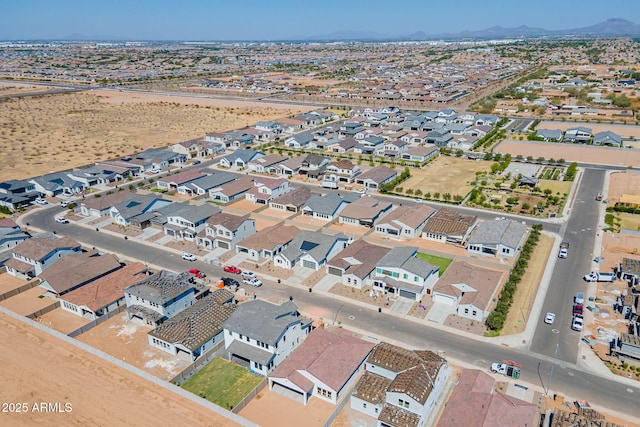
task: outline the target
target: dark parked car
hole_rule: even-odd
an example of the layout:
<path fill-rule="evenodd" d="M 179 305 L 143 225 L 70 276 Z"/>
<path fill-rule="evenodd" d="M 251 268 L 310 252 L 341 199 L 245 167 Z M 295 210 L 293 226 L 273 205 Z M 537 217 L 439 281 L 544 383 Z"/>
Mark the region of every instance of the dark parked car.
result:
<path fill-rule="evenodd" d="M 239 282 L 237 280 L 230 278 L 226 277 L 222 277 L 221 279 L 225 286 L 231 287 L 238 286 L 239 286 Z"/>

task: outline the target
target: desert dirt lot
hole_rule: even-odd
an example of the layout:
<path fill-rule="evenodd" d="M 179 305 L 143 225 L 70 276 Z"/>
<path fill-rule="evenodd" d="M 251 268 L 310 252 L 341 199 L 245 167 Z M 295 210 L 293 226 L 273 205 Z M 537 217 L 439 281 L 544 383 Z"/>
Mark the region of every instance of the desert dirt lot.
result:
<path fill-rule="evenodd" d="M 9 81 L 0 81 L 0 96 L 6 96 L 39 92 L 40 92 L 52 89 L 53 87 L 44 86 L 40 85 L 35 85 L 24 83 L 20 83 Z"/>
<path fill-rule="evenodd" d="M 290 398 L 270 390 L 266 387 L 243 409 L 240 411 L 240 415 L 250 420 L 265 426 L 273 426 L 277 425 L 285 427 L 294 427 L 303 426 L 307 427 L 322 426 L 335 408 L 335 406 L 318 398 L 311 398 L 306 406 L 300 402 L 297 402 Z"/>
<path fill-rule="evenodd" d="M 510 154 L 514 157 L 518 155 L 525 157 L 531 156 L 534 158 L 543 157 L 547 159 L 564 159 L 570 162 L 575 162 L 610 165 L 627 167 L 631 166 L 636 168 L 640 166 L 640 150 L 620 149 L 612 147 L 606 147 L 590 146 L 556 143 L 550 143 L 526 141 L 504 141 L 495 147 L 494 151 L 503 154 Z"/>
<path fill-rule="evenodd" d="M 162 147 L 190 139 L 202 137 L 208 132 L 232 130 L 255 124 L 258 120 L 270 120 L 284 117 L 309 109 L 304 107 L 281 104 L 268 104 L 237 101 L 226 101 L 203 98 L 177 97 L 102 91 L 95 91 L 90 93 L 75 93 L 7 99 L 0 102 L 0 166 L 0 181 L 26 178 L 47 173 L 95 163 L 100 160 L 111 159 L 141 151 L 150 147 Z"/>
<path fill-rule="evenodd" d="M 617 202 L 618 202 L 622 194 L 636 194 L 640 193 L 640 173 L 636 173 L 635 171 L 627 171 L 623 172 L 615 172 L 610 175 L 609 188 L 606 197 L 609 201 L 609 206 L 613 206 Z"/>
<path fill-rule="evenodd" d="M 0 424 L 9 426 L 55 425 L 151 425 L 236 426 L 233 422 L 211 411 L 88 353 L 10 317 L 0 313 L 0 339 L 5 343 L 12 343 L 0 352 L 0 364 L 3 368 L 0 396 L 2 402 L 26 402 L 29 408 L 28 413 L 0 413 Z M 42 402 L 71 403 L 71 412 L 61 413 L 39 413 L 31 410 L 33 404 Z"/>
<path fill-rule="evenodd" d="M 474 161 L 461 158 L 441 156 L 426 167 L 419 169 L 411 169 L 411 177 L 400 185 L 405 192 L 409 189 L 415 190 L 420 189 L 424 195 L 428 192 L 432 193 L 439 192 L 440 194 L 449 193 L 452 195 L 459 195 L 464 196 L 474 187 L 469 183 L 475 180 L 476 176 L 476 171 L 489 171 L 491 163 L 483 160 Z"/>
<path fill-rule="evenodd" d="M 640 138 L 640 127 L 633 125 L 629 125 L 605 123 L 586 123 L 582 122 L 542 121 L 537 127 L 536 129 L 559 129 L 563 131 L 580 126 L 591 129 L 593 134 L 606 131 L 611 131 L 624 138 Z"/>

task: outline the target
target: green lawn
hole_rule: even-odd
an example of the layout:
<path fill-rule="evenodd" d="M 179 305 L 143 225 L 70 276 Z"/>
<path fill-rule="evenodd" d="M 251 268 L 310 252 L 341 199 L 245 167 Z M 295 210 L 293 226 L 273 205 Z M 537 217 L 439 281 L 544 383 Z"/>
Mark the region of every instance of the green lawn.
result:
<path fill-rule="evenodd" d="M 448 258 L 445 258 L 418 252 L 417 257 L 418 258 L 432 265 L 439 267 L 439 276 L 441 276 L 446 270 L 453 260 Z"/>
<path fill-rule="evenodd" d="M 181 387 L 222 407 L 227 409 L 231 409 L 246 396 L 261 382 L 261 378 L 250 374 L 248 369 L 227 361 L 221 358 L 215 358 L 196 374 L 181 385 Z"/>

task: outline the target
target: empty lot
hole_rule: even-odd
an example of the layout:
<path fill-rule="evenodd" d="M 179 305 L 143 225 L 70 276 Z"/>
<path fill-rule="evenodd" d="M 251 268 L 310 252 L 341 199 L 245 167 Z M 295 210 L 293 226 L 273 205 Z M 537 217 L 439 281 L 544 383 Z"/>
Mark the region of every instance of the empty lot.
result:
<path fill-rule="evenodd" d="M 475 180 L 477 171 L 488 171 L 492 162 L 482 160 L 474 161 L 456 157 L 451 157 L 441 156 L 427 166 L 420 169 L 411 169 L 411 177 L 400 185 L 406 193 L 409 188 L 415 191 L 419 189 L 424 195 L 428 192 L 433 194 L 437 192 L 441 194 L 448 193 L 455 195 L 465 196 L 473 187 L 470 183 Z"/>

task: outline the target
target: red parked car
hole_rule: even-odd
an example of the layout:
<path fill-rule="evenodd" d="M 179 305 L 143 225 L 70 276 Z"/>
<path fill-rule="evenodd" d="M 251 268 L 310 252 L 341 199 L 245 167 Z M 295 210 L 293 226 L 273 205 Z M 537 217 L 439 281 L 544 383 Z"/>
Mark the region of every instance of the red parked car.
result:
<path fill-rule="evenodd" d="M 189 272 L 189 273 L 198 278 L 205 278 L 206 276 L 206 274 L 198 269 L 192 269 L 187 271 Z"/>
<path fill-rule="evenodd" d="M 235 274 L 240 274 L 241 272 L 241 271 L 238 267 L 234 266 L 225 266 L 223 269 L 225 272 Z"/>

